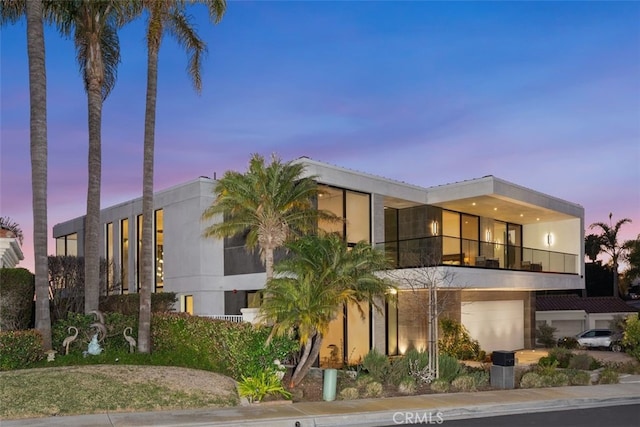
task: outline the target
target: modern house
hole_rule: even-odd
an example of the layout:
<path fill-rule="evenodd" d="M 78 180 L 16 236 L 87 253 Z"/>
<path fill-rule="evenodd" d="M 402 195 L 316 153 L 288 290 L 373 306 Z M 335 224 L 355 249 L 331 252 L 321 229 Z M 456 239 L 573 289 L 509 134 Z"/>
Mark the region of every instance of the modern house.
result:
<path fill-rule="evenodd" d="M 490 176 L 428 188 L 424 188 L 300 157 L 307 174 L 315 176 L 323 191 L 317 202 L 319 208 L 331 211 L 346 220 L 339 227 L 320 224 L 324 229 L 332 227 L 350 244 L 363 240 L 385 251 L 395 266 L 389 275 L 398 285 L 397 299 L 382 305 L 383 311 L 363 306 L 364 317 L 356 307 L 346 307 L 332 324 L 320 356 L 321 363 L 336 356 L 353 362 L 374 347 L 390 355 L 401 354 L 411 348 L 424 348 L 427 344 L 427 283 L 434 281 L 438 288 L 438 304 L 441 314 L 462 322 L 485 351 L 535 348 L 536 291 L 584 289 L 584 210 L 581 206 Z M 181 310 L 197 315 L 240 315 L 240 309 L 259 305 L 257 293 L 265 284 L 264 269 L 257 256 L 246 251 L 242 237 L 220 240 L 202 238 L 202 232 L 209 224 L 201 220 L 202 211 L 214 201 L 214 179 L 201 178 L 155 193 L 155 234 L 156 292 L 169 291 L 179 294 Z M 136 199 L 101 210 L 103 256 L 116 266 L 109 279 L 118 292 L 137 292 L 142 200 Z M 83 216 L 54 226 L 58 254 L 83 255 Z"/>

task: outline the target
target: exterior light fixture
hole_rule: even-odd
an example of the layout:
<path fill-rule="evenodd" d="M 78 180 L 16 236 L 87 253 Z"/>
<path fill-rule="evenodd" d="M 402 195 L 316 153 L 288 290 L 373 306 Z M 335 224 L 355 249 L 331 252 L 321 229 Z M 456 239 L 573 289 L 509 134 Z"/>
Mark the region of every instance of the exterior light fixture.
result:
<path fill-rule="evenodd" d="M 435 220 L 434 219 L 431 223 L 431 234 L 435 236 L 438 235 L 439 223 Z"/>
<path fill-rule="evenodd" d="M 545 244 L 550 247 L 554 245 L 555 238 L 553 234 L 554 233 L 547 233 L 545 236 Z"/>

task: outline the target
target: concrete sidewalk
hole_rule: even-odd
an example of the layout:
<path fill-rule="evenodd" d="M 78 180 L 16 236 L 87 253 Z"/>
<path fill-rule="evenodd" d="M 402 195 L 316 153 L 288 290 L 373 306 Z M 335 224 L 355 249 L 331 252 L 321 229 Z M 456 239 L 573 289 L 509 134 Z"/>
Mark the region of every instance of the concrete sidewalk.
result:
<path fill-rule="evenodd" d="M 627 376 L 622 378 L 620 384 L 529 389 L 502 390 L 468 393 L 433 394 L 420 396 L 326 402 L 308 402 L 274 405 L 265 404 L 221 409 L 135 413 L 112 413 L 19 420 L 0 421 L 1 427 L 21 427 L 54 426 L 77 427 L 138 426 L 247 426 L 276 427 L 289 426 L 293 427 L 318 426 L 376 426 L 400 424 L 436 424 L 438 420 L 442 421 L 525 413 L 607 406 L 635 404 L 640 405 L 640 376 Z"/>

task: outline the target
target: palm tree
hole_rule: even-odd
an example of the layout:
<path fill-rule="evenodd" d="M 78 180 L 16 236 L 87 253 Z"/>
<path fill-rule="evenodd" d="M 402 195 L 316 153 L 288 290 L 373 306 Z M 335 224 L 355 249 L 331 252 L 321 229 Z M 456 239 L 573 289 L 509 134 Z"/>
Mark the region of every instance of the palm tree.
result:
<path fill-rule="evenodd" d="M 290 386 L 295 387 L 305 377 L 318 355 L 325 335 L 331 322 L 344 304 L 355 303 L 362 313 L 359 303 L 366 301 L 378 309 L 376 299 L 385 296 L 391 287 L 386 280 L 374 274 L 388 268 L 388 261 L 383 252 L 374 249 L 369 243 L 361 242 L 350 248 L 336 233 L 324 236 L 308 235 L 286 245 L 291 255 L 274 265 L 276 276 L 269 281 L 265 290 L 268 296 L 261 307 L 261 315 L 274 323 L 271 336 L 291 334 L 295 330 L 301 345 L 301 355 L 300 360 L 293 373 Z"/>
<path fill-rule="evenodd" d="M 87 208 L 85 224 L 85 242 L 84 246 L 85 268 L 85 314 L 98 309 L 100 286 L 100 204 L 101 182 L 101 137 L 102 105 L 116 83 L 117 66 L 120 62 L 118 29 L 134 16 L 128 8 L 134 3 L 115 0 L 73 0 L 55 2 L 49 17 L 58 27 L 63 35 L 69 36 L 73 33 L 77 56 L 88 99 L 88 123 L 89 135 Z"/>
<path fill-rule="evenodd" d="M 43 4 L 41 0 L 25 1 L 8 1 L 0 3 L 0 16 L 3 23 L 7 21 L 14 22 L 26 13 L 27 25 L 27 45 L 29 69 L 30 109 L 30 148 L 32 185 L 34 257 L 36 298 L 35 315 L 35 327 L 42 334 L 44 350 L 52 349 L 51 319 L 50 315 L 48 269 L 47 242 L 48 227 L 47 218 L 47 137 L 46 82 L 45 49 L 43 23 Z M 22 232 L 18 227 L 16 236 L 22 244 Z"/>
<path fill-rule="evenodd" d="M 594 234 L 590 234 L 585 237 L 585 252 L 586 256 L 590 259 L 592 263 L 596 262 L 597 257 L 602 251 L 602 240 L 600 236 Z"/>
<path fill-rule="evenodd" d="M 273 275 L 274 251 L 293 238 L 315 231 L 320 219 L 331 221 L 339 220 L 331 213 L 318 210 L 314 207 L 314 199 L 320 193 L 314 176 L 303 177 L 304 165 L 300 163 L 288 162 L 284 163 L 274 155 L 270 165 L 266 166 L 264 158 L 256 153 L 251 158 L 248 171 L 244 174 L 228 170 L 217 183 L 215 189 L 216 198 L 211 206 L 204 211 L 203 219 L 223 217 L 225 221 L 220 221 L 206 228 L 204 233 L 205 237 L 226 238 L 246 232 L 246 249 L 253 250 L 257 247 L 266 270 L 267 282 Z"/>
<path fill-rule="evenodd" d="M 624 250 L 623 246 L 618 243 L 618 233 L 622 225 L 626 223 L 631 223 L 631 219 L 625 218 L 618 221 L 613 226 L 611 222 L 612 218 L 612 212 L 609 216 L 610 223 L 597 222 L 590 225 L 590 229 L 597 228 L 601 230 L 600 238 L 602 239 L 601 243 L 601 247 L 604 252 L 611 256 L 611 262 L 613 269 L 613 296 L 619 296 L 619 289 L 618 284 L 619 280 L 618 269 L 618 264 L 619 258 Z"/>
<path fill-rule="evenodd" d="M 206 50 L 206 45 L 199 37 L 185 12 L 185 2 L 168 0 L 143 0 L 142 4 L 148 12 L 147 33 L 148 60 L 147 65 L 147 87 L 145 117 L 143 173 L 142 213 L 143 217 L 141 251 L 142 264 L 141 268 L 138 349 L 139 353 L 149 353 L 150 347 L 151 291 L 153 287 L 153 209 L 154 155 L 158 68 L 158 53 L 165 30 L 174 36 L 189 54 L 188 72 L 198 93 L 201 91 L 201 56 Z M 217 24 L 221 20 L 226 8 L 226 0 L 212 0 L 207 2 L 212 20 Z"/>

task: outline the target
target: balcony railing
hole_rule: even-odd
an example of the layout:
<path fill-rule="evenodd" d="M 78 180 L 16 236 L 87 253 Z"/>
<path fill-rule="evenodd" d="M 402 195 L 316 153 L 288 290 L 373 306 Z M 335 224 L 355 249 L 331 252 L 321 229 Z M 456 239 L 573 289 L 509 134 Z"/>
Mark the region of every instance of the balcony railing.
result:
<path fill-rule="evenodd" d="M 446 265 L 542 272 L 568 273 L 577 274 L 577 261 L 578 255 L 496 243 L 442 236 L 412 239 L 381 243 L 376 246 L 384 251 L 391 261 L 394 268 L 411 268 L 427 266 Z"/>

